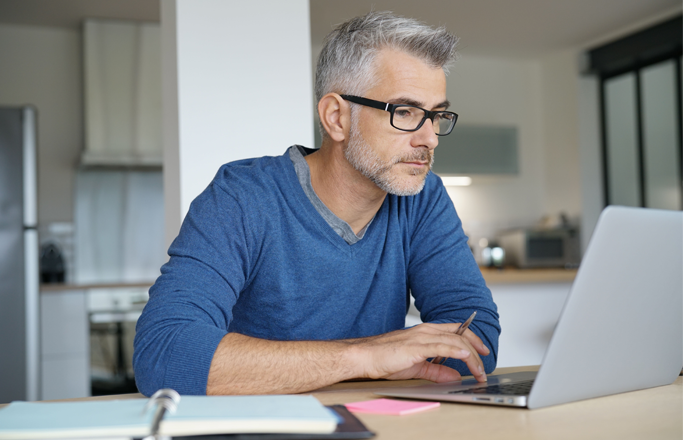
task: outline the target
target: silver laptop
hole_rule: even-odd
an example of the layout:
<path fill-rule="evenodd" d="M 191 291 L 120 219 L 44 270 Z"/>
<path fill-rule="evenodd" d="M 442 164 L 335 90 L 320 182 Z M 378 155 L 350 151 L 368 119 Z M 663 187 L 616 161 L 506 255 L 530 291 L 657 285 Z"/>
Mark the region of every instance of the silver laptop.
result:
<path fill-rule="evenodd" d="M 411 387 L 386 388 L 376 394 L 384 396 L 522 407 L 533 409 L 613 394 L 671 384 L 680 373 L 683 365 L 683 212 L 610 206 L 601 215 L 568 297 L 538 373 L 532 372 L 490 375 L 486 384 L 481 384 L 472 379 L 454 382 Z"/>

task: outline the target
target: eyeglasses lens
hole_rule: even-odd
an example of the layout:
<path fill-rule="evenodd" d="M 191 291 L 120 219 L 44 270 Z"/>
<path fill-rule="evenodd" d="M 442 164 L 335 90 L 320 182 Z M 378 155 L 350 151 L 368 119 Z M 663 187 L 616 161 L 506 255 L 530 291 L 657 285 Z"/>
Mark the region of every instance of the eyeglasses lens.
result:
<path fill-rule="evenodd" d="M 455 118 L 453 114 L 449 113 L 437 113 L 434 117 L 433 124 L 436 135 L 442 135 L 449 134 L 455 122 Z"/>
<path fill-rule="evenodd" d="M 408 106 L 401 106 L 394 109 L 393 118 L 393 123 L 396 128 L 411 131 L 417 128 L 423 120 L 425 113 L 422 109 Z"/>
<path fill-rule="evenodd" d="M 393 123 L 394 127 L 403 130 L 411 131 L 416 130 L 423 120 L 425 113 L 422 109 L 416 107 L 406 106 L 400 106 L 395 108 L 393 114 Z M 448 134 L 451 130 L 454 123 L 454 116 L 450 113 L 443 112 L 445 113 L 437 113 L 433 119 L 433 127 L 436 134 L 441 135 Z"/>

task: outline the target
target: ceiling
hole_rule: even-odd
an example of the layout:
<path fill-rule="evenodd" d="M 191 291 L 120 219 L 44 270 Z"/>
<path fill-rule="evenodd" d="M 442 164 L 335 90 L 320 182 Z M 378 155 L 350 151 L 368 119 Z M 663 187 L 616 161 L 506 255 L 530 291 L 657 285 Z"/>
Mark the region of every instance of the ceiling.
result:
<path fill-rule="evenodd" d="M 433 25 L 444 25 L 460 38 L 459 50 L 484 55 L 520 57 L 538 57 L 550 52 L 572 47 L 589 45 L 604 36 L 649 18 L 664 18 L 682 10 L 681 0 L 371 0 L 347 0 L 341 1 L 311 0 L 312 42 L 321 41 L 334 25 L 354 16 L 374 10 L 391 10 L 398 14 L 416 18 Z"/>
<path fill-rule="evenodd" d="M 444 25 L 461 38 L 460 50 L 483 55 L 521 57 L 534 57 L 565 48 L 589 45 L 605 36 L 635 25 L 656 21 L 681 12 L 681 0 L 371 0 L 311 0 L 311 36 L 314 47 L 320 44 L 326 34 L 337 24 L 349 18 L 373 10 L 391 10 L 401 15 L 417 18 L 433 25 Z M 158 21 L 160 14 L 159 0 L 0 0 L 0 23 L 68 27 L 77 28 L 85 17 Z"/>
<path fill-rule="evenodd" d="M 160 13 L 159 0 L 0 0 L 0 23 L 78 28 L 81 24 L 83 18 L 100 18 L 151 21 L 159 21 Z"/>

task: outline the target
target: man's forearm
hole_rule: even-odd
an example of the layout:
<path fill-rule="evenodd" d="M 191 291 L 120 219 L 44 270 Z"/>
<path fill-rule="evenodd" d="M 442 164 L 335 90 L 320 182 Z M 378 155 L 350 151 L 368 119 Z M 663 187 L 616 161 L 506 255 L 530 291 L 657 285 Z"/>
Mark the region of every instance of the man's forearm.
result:
<path fill-rule="evenodd" d="M 454 334 L 460 324 L 423 324 L 409 329 L 400 330 L 381 335 L 350 340 L 320 341 L 272 341 L 250 337 L 236 333 L 228 333 L 220 342 L 211 362 L 207 386 L 207 394 L 278 394 L 304 392 L 352 378 L 375 378 L 402 379 L 421 378 L 437 382 L 460 380 L 460 374 L 451 368 L 426 362 L 427 358 L 439 356 L 462 359 L 478 380 L 485 381 L 486 377 L 480 355 L 489 355 L 489 350 L 475 334 L 468 330 L 462 336 Z"/>
<path fill-rule="evenodd" d="M 229 333 L 221 341 L 212 360 L 207 386 L 207 395 L 228 394 L 279 394 L 305 392 L 348 379 L 358 377 L 357 362 L 352 361 L 353 344 L 345 341 L 272 341 L 255 338 L 235 333 Z"/>

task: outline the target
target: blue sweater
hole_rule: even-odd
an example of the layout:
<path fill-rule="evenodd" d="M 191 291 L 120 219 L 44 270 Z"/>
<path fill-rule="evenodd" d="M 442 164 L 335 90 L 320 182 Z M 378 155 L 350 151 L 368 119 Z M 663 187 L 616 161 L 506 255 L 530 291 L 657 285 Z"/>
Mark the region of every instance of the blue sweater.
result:
<path fill-rule="evenodd" d="M 411 291 L 423 322 L 464 322 L 474 309 L 479 313 L 470 327 L 492 351 L 490 355 L 482 358 L 487 373 L 495 368 L 500 329 L 496 306 L 469 249 L 457 214 L 440 179 L 430 172 L 423 191 L 414 197 L 388 195 L 361 241 L 349 246 L 326 222 L 310 203 L 299 182 L 288 154 L 240 161 L 223 165 L 207 189 L 193 201 L 179 233 L 169 249 L 170 258 L 150 292 L 150 298 L 137 324 L 133 361 L 138 389 L 146 396 L 165 386 L 184 394 L 205 394 L 211 359 L 222 337 L 230 331 L 271 340 L 325 340 L 371 336 L 403 328 L 408 305 L 407 294 Z M 449 359 L 449 365 L 464 374 L 470 374 L 463 362 Z"/>

